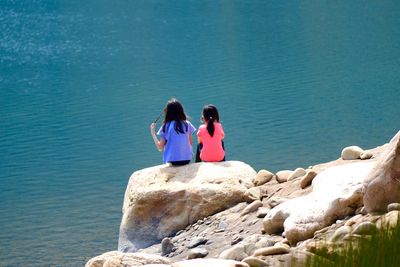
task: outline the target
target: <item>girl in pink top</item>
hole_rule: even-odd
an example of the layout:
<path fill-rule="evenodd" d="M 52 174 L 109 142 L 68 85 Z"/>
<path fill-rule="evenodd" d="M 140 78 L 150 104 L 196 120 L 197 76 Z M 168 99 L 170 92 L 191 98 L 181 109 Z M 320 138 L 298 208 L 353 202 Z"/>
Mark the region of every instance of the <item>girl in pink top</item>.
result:
<path fill-rule="evenodd" d="M 219 116 L 217 108 L 213 105 L 209 104 L 211 105 L 206 105 L 203 109 L 202 120 L 204 123 L 199 128 L 197 133 L 198 139 L 198 145 L 196 158 L 196 162 L 202 161 L 209 162 L 217 162 L 225 160 L 225 154 L 223 141 L 224 135 L 223 127 L 219 122 Z"/>

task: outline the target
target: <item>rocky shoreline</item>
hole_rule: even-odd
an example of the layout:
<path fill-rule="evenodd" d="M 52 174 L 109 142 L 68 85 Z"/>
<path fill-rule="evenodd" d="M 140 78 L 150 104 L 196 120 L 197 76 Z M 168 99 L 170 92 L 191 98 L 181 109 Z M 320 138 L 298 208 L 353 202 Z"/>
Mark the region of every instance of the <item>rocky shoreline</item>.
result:
<path fill-rule="evenodd" d="M 383 226 L 397 224 L 400 207 L 400 197 L 394 193 L 395 202 L 391 199 L 383 201 L 375 197 L 365 198 L 372 182 L 396 176 L 400 173 L 400 131 L 390 143 L 367 151 L 355 146 L 344 148 L 339 159 L 309 167 L 272 173 L 267 170 L 261 170 L 254 173 L 241 163 L 229 162 L 221 166 L 209 163 L 203 173 L 201 168 L 205 163 L 197 163 L 196 169 L 173 169 L 172 175 L 169 167 L 155 167 L 150 170 L 142 170 L 133 174 L 125 194 L 124 209 L 125 222 L 121 223 L 122 239 L 120 235 L 120 251 L 109 252 L 96 257 L 87 262 L 86 267 L 115 266 L 165 266 L 179 267 L 202 266 L 242 266 L 246 267 L 267 266 L 289 266 L 294 259 L 300 262 L 304 261 L 307 255 L 312 255 L 319 248 L 348 240 L 353 240 L 372 233 Z M 328 180 L 341 180 L 336 176 L 344 176 L 346 184 L 340 183 L 339 193 L 324 202 L 318 194 L 318 185 L 323 195 L 328 195 L 335 191 L 336 184 L 329 185 Z M 154 222 L 155 217 L 146 218 L 151 213 L 157 213 L 156 206 L 160 208 L 162 217 L 157 217 L 157 221 L 153 228 L 144 229 L 150 222 Z M 149 235 L 160 240 L 152 245 L 143 244 L 143 238 Z M 380 201 L 379 207 L 386 206 L 379 213 L 363 206 L 366 202 L 371 208 Z M 162 202 L 166 200 L 175 208 L 167 211 Z M 149 203 L 149 198 L 143 197 L 155 192 L 158 197 L 152 196 L 156 201 Z M 214 196 L 227 191 L 231 192 L 220 199 Z M 174 202 L 177 197 L 191 200 L 184 202 Z M 149 188 L 160 184 L 149 191 L 143 192 L 143 187 Z M 138 229 L 143 229 L 144 235 L 137 236 Z M 188 176 L 192 183 L 184 184 Z M 219 207 L 214 210 L 210 209 L 214 204 Z M 172 184 L 171 191 L 164 189 Z M 227 173 L 230 183 L 226 185 Z M 133 218 L 139 219 L 132 225 Z M 387 168 L 393 172 L 388 175 Z M 186 219 L 176 220 L 178 216 Z M 221 205 L 225 201 L 227 207 Z M 140 224 L 146 222 L 145 227 Z M 196 210 L 199 205 L 202 209 Z M 331 187 L 325 189 L 324 185 Z"/>

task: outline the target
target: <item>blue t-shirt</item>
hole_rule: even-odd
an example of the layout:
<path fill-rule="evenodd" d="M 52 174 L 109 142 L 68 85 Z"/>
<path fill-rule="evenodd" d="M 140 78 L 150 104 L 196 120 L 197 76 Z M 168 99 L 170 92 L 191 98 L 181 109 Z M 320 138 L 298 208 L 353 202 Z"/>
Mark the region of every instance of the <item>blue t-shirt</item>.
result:
<path fill-rule="evenodd" d="M 183 122 L 181 122 L 184 133 L 180 133 L 175 130 L 175 121 L 172 121 L 165 124 L 165 132 L 163 132 L 163 126 L 158 130 L 157 135 L 164 139 L 166 142 L 164 149 L 163 158 L 163 162 L 165 163 L 173 161 L 178 161 L 191 160 L 193 152 L 192 146 L 189 141 L 189 135 L 192 135 L 196 129 L 189 121 L 185 121 L 187 125 L 187 128 Z"/>

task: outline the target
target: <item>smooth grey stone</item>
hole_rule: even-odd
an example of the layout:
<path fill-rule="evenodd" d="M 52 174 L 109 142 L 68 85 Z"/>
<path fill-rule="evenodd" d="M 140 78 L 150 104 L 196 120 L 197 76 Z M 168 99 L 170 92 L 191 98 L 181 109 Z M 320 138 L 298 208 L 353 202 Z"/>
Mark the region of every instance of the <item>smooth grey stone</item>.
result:
<path fill-rule="evenodd" d="M 208 240 L 207 238 L 201 237 L 197 237 L 193 239 L 192 239 L 188 246 L 188 248 L 193 248 L 206 243 Z"/>

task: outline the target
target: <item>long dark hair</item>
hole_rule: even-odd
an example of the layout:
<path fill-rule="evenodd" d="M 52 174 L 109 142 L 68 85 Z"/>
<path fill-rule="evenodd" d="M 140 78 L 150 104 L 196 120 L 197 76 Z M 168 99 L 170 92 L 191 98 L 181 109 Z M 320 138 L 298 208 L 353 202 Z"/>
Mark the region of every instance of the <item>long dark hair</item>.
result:
<path fill-rule="evenodd" d="M 203 115 L 202 115 L 204 120 L 207 121 L 207 130 L 211 137 L 212 137 L 215 131 L 214 124 L 214 122 L 219 122 L 219 114 L 217 109 L 214 105 L 210 104 L 203 107 Z"/>
<path fill-rule="evenodd" d="M 165 127 L 168 122 L 175 121 L 175 131 L 178 133 L 185 133 L 183 129 L 183 125 L 184 125 L 186 129 L 186 133 L 188 131 L 187 117 L 184 111 L 184 109 L 182 105 L 177 99 L 173 98 L 168 101 L 164 110 L 165 112 L 165 118 L 164 118 L 162 131 L 165 132 Z"/>

